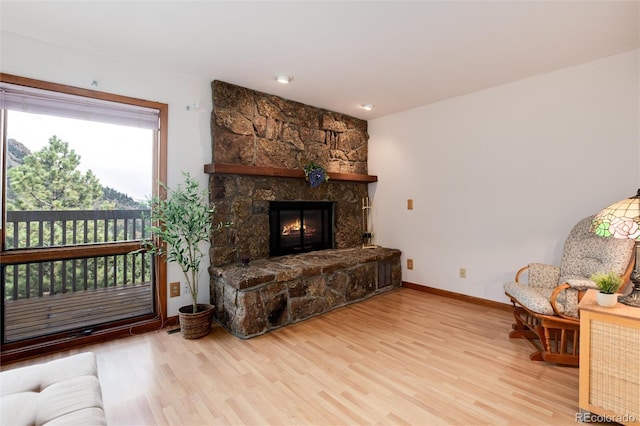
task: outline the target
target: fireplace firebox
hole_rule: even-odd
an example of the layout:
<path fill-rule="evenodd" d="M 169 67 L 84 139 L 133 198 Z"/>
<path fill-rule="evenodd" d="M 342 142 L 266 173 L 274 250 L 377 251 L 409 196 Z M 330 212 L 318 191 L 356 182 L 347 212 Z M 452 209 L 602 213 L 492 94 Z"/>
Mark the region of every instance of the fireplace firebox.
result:
<path fill-rule="evenodd" d="M 308 201 L 272 201 L 269 208 L 270 228 L 270 256 L 276 256 L 334 248 L 334 202 Z"/>

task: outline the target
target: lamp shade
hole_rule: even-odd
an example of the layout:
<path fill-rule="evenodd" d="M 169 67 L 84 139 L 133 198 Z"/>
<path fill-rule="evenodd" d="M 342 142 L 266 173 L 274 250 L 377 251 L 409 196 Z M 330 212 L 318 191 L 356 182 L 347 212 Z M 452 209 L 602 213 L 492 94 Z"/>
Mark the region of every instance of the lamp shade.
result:
<path fill-rule="evenodd" d="M 640 188 L 637 195 L 617 202 L 601 210 L 594 218 L 591 225 L 591 232 L 603 237 L 611 237 L 623 239 L 633 239 L 640 242 Z"/>

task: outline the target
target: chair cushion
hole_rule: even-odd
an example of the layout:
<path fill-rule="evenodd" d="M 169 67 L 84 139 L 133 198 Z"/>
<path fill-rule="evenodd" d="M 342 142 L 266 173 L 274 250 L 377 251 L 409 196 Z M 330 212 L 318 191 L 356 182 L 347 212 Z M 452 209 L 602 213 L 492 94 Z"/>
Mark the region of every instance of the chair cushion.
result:
<path fill-rule="evenodd" d="M 526 284 L 514 282 L 509 282 L 504 284 L 504 289 L 505 293 L 521 305 L 526 308 L 534 312 L 545 315 L 555 315 L 552 307 L 549 301 L 550 291 L 548 296 L 544 295 L 543 288 L 537 287 L 532 287 Z"/>
<path fill-rule="evenodd" d="M 556 315 L 549 300 L 555 288 L 536 288 L 523 283 L 512 282 L 504 284 L 505 293 L 522 306 L 533 312 L 545 315 Z M 560 293 L 556 299 L 556 307 L 561 314 L 572 317 L 578 318 L 578 289 L 569 288 Z"/>
<path fill-rule="evenodd" d="M 594 281 L 587 279 L 576 277 L 567 276 L 569 277 L 565 277 L 565 282 L 575 289 L 581 290 L 596 289 L 598 288 Z"/>
<path fill-rule="evenodd" d="M 537 263 L 532 263 L 528 265 L 528 284 L 533 287 L 539 287 L 554 288 L 558 285 L 558 281 L 560 276 L 560 268 L 556 266 L 552 265 Z"/>
<path fill-rule="evenodd" d="M 589 279 L 592 274 L 599 272 L 607 273 L 612 270 L 619 275 L 623 275 L 631 258 L 635 244 L 635 240 L 600 237 L 590 231 L 593 215 L 583 219 L 575 225 L 565 242 L 561 264 L 560 283 L 572 279 Z"/>

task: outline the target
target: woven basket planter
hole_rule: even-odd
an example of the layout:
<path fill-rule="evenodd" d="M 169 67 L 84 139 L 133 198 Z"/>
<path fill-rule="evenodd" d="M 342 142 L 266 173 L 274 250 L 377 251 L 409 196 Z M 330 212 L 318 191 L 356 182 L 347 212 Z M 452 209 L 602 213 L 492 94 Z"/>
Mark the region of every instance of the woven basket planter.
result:
<path fill-rule="evenodd" d="M 211 330 L 212 319 L 214 310 L 214 306 L 209 304 L 198 304 L 197 307 L 198 311 L 194 314 L 192 305 L 183 306 L 178 309 L 181 334 L 186 339 L 197 339 L 205 336 L 209 334 Z"/>

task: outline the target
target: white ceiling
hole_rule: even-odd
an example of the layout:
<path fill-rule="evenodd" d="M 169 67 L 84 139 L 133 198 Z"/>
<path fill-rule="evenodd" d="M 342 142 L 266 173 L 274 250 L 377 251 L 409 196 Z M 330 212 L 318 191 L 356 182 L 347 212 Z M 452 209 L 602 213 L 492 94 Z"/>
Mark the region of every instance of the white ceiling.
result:
<path fill-rule="evenodd" d="M 216 79 L 365 119 L 375 118 L 460 95 L 594 60 L 640 47 L 640 1 L 417 1 L 297 1 L 82 1 L 0 1 L 0 28 L 5 31 L 92 53 L 148 65 L 209 81 Z M 295 79 L 286 87 L 275 82 L 275 76 L 281 73 L 293 75 Z M 365 103 L 375 104 L 375 109 L 369 113 L 358 107 Z"/>

